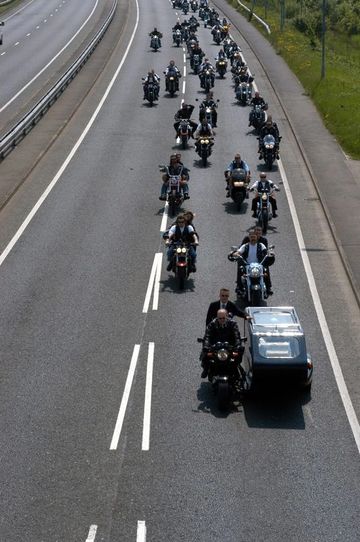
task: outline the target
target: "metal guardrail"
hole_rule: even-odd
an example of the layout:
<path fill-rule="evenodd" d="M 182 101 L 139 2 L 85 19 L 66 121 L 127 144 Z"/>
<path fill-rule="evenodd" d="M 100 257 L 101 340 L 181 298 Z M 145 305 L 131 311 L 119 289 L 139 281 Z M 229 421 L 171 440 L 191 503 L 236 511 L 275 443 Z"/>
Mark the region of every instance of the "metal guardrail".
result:
<path fill-rule="evenodd" d="M 269 35 L 271 32 L 270 26 L 265 22 L 265 21 L 255 14 L 253 10 L 249 8 L 245 5 L 239 0 L 237 0 L 237 3 L 247 11 L 265 27 Z"/>
<path fill-rule="evenodd" d="M 23 116 L 21 120 L 2 137 L 0 141 L 0 159 L 3 160 L 30 131 L 34 127 L 67 87 L 87 61 L 104 35 L 114 16 L 118 4 L 118 0 L 114 0 L 110 13 L 102 26 L 90 43 L 79 57 L 64 74 L 54 85 L 36 104 L 30 111 Z"/>

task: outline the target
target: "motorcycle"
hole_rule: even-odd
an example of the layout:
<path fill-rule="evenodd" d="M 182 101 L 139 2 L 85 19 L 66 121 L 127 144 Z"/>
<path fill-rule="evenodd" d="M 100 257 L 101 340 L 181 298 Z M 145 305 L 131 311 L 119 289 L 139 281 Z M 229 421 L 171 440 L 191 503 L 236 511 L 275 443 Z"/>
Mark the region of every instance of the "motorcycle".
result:
<path fill-rule="evenodd" d="M 245 299 L 248 304 L 252 306 L 260 306 L 268 297 L 265 281 L 265 272 L 264 268 L 273 264 L 275 260 L 275 256 L 272 250 L 274 247 L 270 246 L 263 259 L 260 263 L 253 262 L 249 264 L 238 252 L 238 247 L 232 247 L 232 251 L 229 253 L 228 258 L 231 261 L 236 261 L 240 267 L 240 276 L 238 281 L 236 290 L 238 297 Z"/>
<path fill-rule="evenodd" d="M 180 175 L 169 175 L 169 179 L 168 184 L 166 195 L 166 200 L 169 206 L 169 215 L 173 218 L 177 213 L 177 211 L 183 203 L 184 199 L 183 191 L 182 186 L 187 182 L 182 180 Z M 161 169 L 161 171 L 169 171 L 166 167 Z"/>
<path fill-rule="evenodd" d="M 171 73 L 166 75 L 166 88 L 168 93 L 173 97 L 178 90 L 178 78 L 176 74 L 171 74 Z"/>
<path fill-rule="evenodd" d="M 216 70 L 221 78 L 224 78 L 224 76 L 227 70 L 227 61 L 224 59 L 220 59 L 216 61 Z"/>
<path fill-rule="evenodd" d="M 191 127 L 187 119 L 182 119 L 180 122 L 179 129 L 178 129 L 180 137 L 182 149 L 186 149 L 191 136 L 191 131 L 192 133 Z"/>
<path fill-rule="evenodd" d="M 201 86 L 205 91 L 207 93 L 209 93 L 210 89 L 214 86 L 213 79 L 213 72 L 210 70 L 206 70 L 202 73 Z"/>
<path fill-rule="evenodd" d="M 250 179 L 245 170 L 239 168 L 233 170 L 229 179 L 229 190 L 230 196 L 236 205 L 239 212 L 243 202 L 248 196 L 248 188 Z"/>
<path fill-rule="evenodd" d="M 177 29 L 173 34 L 173 43 L 175 43 L 177 47 L 179 47 L 182 41 L 182 34 L 180 30 L 181 29 Z"/>
<path fill-rule="evenodd" d="M 175 278 L 177 279 L 180 290 L 183 290 L 185 286 L 185 280 L 188 278 L 191 271 L 191 260 L 189 252 L 189 245 L 180 241 L 173 244 L 175 245 L 173 260 L 173 265 L 172 269 L 175 274 Z"/>
<path fill-rule="evenodd" d="M 194 74 L 198 75 L 200 66 L 201 64 L 201 56 L 198 54 L 196 53 L 191 56 L 190 63 L 192 69 L 194 73 Z"/>
<path fill-rule="evenodd" d="M 184 15 L 187 15 L 189 11 L 189 3 L 186 1 L 184 1 L 182 5 L 182 10 Z"/>
<path fill-rule="evenodd" d="M 255 129 L 257 133 L 258 133 L 261 127 L 265 121 L 265 111 L 267 108 L 267 104 L 266 104 L 262 106 L 260 105 L 255 105 L 250 113 L 250 120 L 249 118 L 250 123 Z"/>
<path fill-rule="evenodd" d="M 156 52 L 160 47 L 160 40 L 159 36 L 155 35 L 153 36 L 151 36 L 151 38 L 150 47 Z"/>
<path fill-rule="evenodd" d="M 207 26 L 210 22 L 210 15 L 208 11 L 205 11 L 203 19 L 204 23 L 204 28 L 207 28 Z"/>
<path fill-rule="evenodd" d="M 207 137 L 201 137 L 198 139 L 198 143 L 196 147 L 196 151 L 200 157 L 202 162 L 202 164 L 205 168 L 207 165 L 208 158 L 211 154 L 212 150 L 211 149 L 212 139 L 213 138 L 205 136 Z"/>
<path fill-rule="evenodd" d="M 153 102 L 158 100 L 158 88 L 156 84 L 152 82 L 148 82 L 144 92 L 146 100 L 149 102 L 150 106 L 153 106 Z"/>
<path fill-rule="evenodd" d="M 227 342 L 218 342 L 211 346 L 210 350 L 205 353 L 208 366 L 208 379 L 211 383 L 218 402 L 218 406 L 220 410 L 226 409 L 231 401 L 235 394 L 244 391 L 247 385 L 245 372 L 241 365 L 244 348 L 242 345 L 239 349 L 235 349 Z M 198 342 L 202 343 L 205 341 L 201 338 L 198 338 Z M 245 342 L 246 338 L 242 336 L 241 341 Z"/>
<path fill-rule="evenodd" d="M 215 29 L 213 33 L 213 41 L 218 45 L 220 44 L 222 40 L 221 31 L 220 29 Z"/>
<path fill-rule="evenodd" d="M 268 169 L 271 170 L 277 155 L 277 147 L 275 137 L 271 134 L 266 134 L 261 143 L 260 152 L 263 158 Z"/>
<path fill-rule="evenodd" d="M 257 203 L 257 208 L 256 212 L 257 218 L 257 224 L 261 227 L 264 234 L 267 234 L 268 225 L 272 218 L 272 214 L 270 198 L 271 192 L 267 190 L 258 193 L 259 197 L 259 201 Z M 279 191 L 279 188 L 275 188 L 276 191 Z"/>
<path fill-rule="evenodd" d="M 236 92 L 236 98 L 240 103 L 240 104 L 244 106 L 248 104 L 248 103 L 251 99 L 252 95 L 252 85 L 249 83 L 244 82 L 240 82 L 235 92 Z"/>
<path fill-rule="evenodd" d="M 192 11 L 195 12 L 198 10 L 198 2 L 196 0 L 192 0 L 190 4 L 191 8 Z"/>

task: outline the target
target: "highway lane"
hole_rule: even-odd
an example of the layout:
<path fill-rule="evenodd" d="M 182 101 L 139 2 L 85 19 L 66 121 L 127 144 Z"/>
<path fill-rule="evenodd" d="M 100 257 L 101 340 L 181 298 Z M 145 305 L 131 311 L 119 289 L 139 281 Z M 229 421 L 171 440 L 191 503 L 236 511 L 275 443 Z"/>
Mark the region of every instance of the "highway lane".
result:
<path fill-rule="evenodd" d="M 162 2 L 143 3 L 134 46 L 99 117 L 56 187 L 1 268 L 2 309 L 2 434 L 7 445 L 2 452 L 1 470 L 3 501 L 1 530 L 9 541 L 21 539 L 25 532 L 29 540 L 85 540 L 90 525 L 97 524 L 96 540 L 136 540 L 137 521 L 146 521 L 148 540 L 304 540 L 305 536 L 315 540 L 352 540 L 359 511 L 358 487 L 358 456 L 336 387 L 307 286 L 284 192 L 279 195 L 280 215 L 268 237 L 275 241 L 278 258 L 272 274 L 275 292 L 271 304 L 294 304 L 299 311 L 316 365 L 313 399 L 308 404 L 246 403 L 224 416 L 219 413 L 207 384 L 200 382 L 195 338 L 203 332 L 202 320 L 209 300 L 216 297 L 219 286 L 233 283 L 235 269 L 226 259 L 228 246 L 240 240 L 251 223 L 248 212 L 238 215 L 224 197 L 223 170 L 238 148 L 256 171 L 255 137 L 247 134 L 247 111 L 234 104 L 229 80 L 215 83 L 217 96 L 221 99 L 218 134 L 210 169 L 199 169 L 193 149 L 183 152 L 184 162 L 192 168 L 191 208 L 197 212 L 196 222 L 200 235 L 198 272 L 185 293 L 175 292 L 173 279 L 162 270 L 159 310 L 141 313 L 154 253 L 160 252 L 161 205 L 157 198 L 159 186 L 157 164 L 164 161 L 175 143 L 171 119 L 181 100 L 163 97 L 153 110 L 142 104 L 140 77 L 152 65 L 159 73 L 172 55 L 182 68 L 182 51 L 170 50 L 171 37 L 165 37 L 163 52 L 149 53 L 147 32 L 155 25 L 164 30 L 173 24 L 174 12 Z M 339 279 L 336 255 L 317 201 L 299 209 L 307 239 L 316 251 L 311 262 L 320 260 Z M 284 142 L 284 159 L 296 201 L 313 198 L 313 191 L 290 139 Z M 117 451 L 109 449 L 134 344 L 141 344 L 136 374 Z M 151 418 L 150 451 L 142 451 L 144 397 L 148 344 L 154 342 L 154 373 Z M 197 77 L 187 76 L 186 101 L 199 97 Z M 218 49 L 210 44 L 208 30 L 199 33 L 206 52 Z M 349 332 L 344 357 L 350 358 L 355 345 Z M 320 275 L 324 289 L 331 287 L 333 278 Z M 22 202 L 23 190 L 10 202 L 13 209 Z M 36 178 L 50 174 L 39 166 L 32 177 Z M 315 228 L 319 238 L 311 237 L 311 228 Z M 342 316 L 342 307 L 337 307 L 337 319 Z M 303 181 L 302 190 L 297 190 L 299 178 Z M 9 219 L 9 208 L 0 219 Z M 277 170 L 272 177 L 279 182 Z M 346 283 L 339 288 L 346 293 Z"/>
<path fill-rule="evenodd" d="M 110 0 L 93 0 L 89 2 L 76 2 L 69 0 L 53 0 L 45 2 L 41 0 L 34 2 L 26 2 L 10 11 L 4 19 L 4 42 L 0 49 L 0 64 L 2 76 L 2 81 L 0 97 L 1 131 L 5 129 L 13 118 L 22 110 L 30 109 L 28 104 L 38 99 L 48 86 L 56 81 L 71 63 L 82 44 L 91 37 L 110 8 Z"/>

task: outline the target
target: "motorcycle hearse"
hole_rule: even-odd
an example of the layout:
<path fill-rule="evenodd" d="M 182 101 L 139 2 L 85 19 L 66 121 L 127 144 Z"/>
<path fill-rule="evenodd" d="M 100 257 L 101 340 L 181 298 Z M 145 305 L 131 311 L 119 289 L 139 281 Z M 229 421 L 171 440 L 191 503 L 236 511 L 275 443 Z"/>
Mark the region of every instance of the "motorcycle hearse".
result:
<path fill-rule="evenodd" d="M 242 363 L 245 373 L 244 389 L 251 392 L 261 389 L 267 391 L 277 390 L 284 391 L 296 389 L 309 392 L 311 388 L 313 369 L 313 363 L 307 350 L 304 331 L 301 326 L 299 318 L 294 307 L 248 307 L 247 312 L 251 319 L 245 321 L 247 344 L 243 356 Z"/>

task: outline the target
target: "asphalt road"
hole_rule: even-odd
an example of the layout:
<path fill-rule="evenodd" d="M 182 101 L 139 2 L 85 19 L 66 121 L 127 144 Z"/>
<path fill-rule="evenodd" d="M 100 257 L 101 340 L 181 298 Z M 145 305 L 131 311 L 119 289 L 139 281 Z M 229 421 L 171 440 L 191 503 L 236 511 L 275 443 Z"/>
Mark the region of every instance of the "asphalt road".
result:
<path fill-rule="evenodd" d="M 107 0 L 92 0 L 88 2 L 78 2 L 70 0 L 29 0 L 18 5 L 7 13 L 3 20 L 5 24 L 3 28 L 4 40 L 0 50 L 1 88 L 0 93 L 0 130 L 2 134 L 21 113 L 27 112 L 30 108 L 62 74 L 74 59 L 82 44 L 92 36 L 108 11 L 111 2 Z"/>
<path fill-rule="evenodd" d="M 172 122 L 184 94 L 169 99 L 162 89 L 159 104 L 150 109 L 142 100 L 141 76 L 152 66 L 160 74 L 172 57 L 184 72 L 183 50 L 172 47 L 170 29 L 177 19 L 174 11 L 166 0 L 141 1 L 139 24 L 128 56 L 99 114 L 55 186 L 1 266 L 1 426 L 1 539 L 8 541 L 145 541 L 169 541 L 270 541 L 356 541 L 358 532 L 359 504 L 359 453 L 340 397 L 318 317 L 320 302 L 355 410 L 360 413 L 357 361 L 359 312 L 316 193 L 286 118 L 265 74 L 238 33 L 233 31 L 283 133 L 281 165 L 270 176 L 281 184 L 280 167 L 284 167 L 299 219 L 306 249 L 300 251 L 288 202 L 290 197 L 286 181 L 278 197 L 280 217 L 272 222 L 268 238 L 276 247 L 277 260 L 272 272 L 274 292 L 270 305 L 294 305 L 300 316 L 316 368 L 311 400 L 267 398 L 240 403 L 227 413 L 218 412 L 209 384 L 200 379 L 196 338 L 203 333 L 206 310 L 222 285 L 233 287 L 236 269 L 226 258 L 229 247 L 239 242 L 253 223 L 248 207 L 239 214 L 225 197 L 223 171 L 238 150 L 250 164 L 254 179 L 263 166 L 257 162 L 256 139 L 247 126 L 248 109 L 235 103 L 230 77 L 215 83 L 215 96 L 220 99 L 217 137 L 208 169 L 200 168 L 193 147 L 183 152 L 183 161 L 191 170 L 191 197 L 188 207 L 197 213 L 195 223 L 199 233 L 198 270 L 181 293 L 162 263 L 158 309 L 142 312 L 155 255 L 164 252 L 161 240 L 163 205 L 159 201 L 160 179 L 157 167 L 176 147 Z M 83 129 L 110 78 L 106 73 L 103 81 L 97 82 L 81 108 L 0 215 L 1 245 L 3 250 L 67 155 L 65 151 Z M 109 69 L 120 63 L 136 20 L 136 6 L 133 2 L 124 33 L 126 38 L 109 62 Z M 197 77 L 189 73 L 188 61 L 184 99 L 190 103 L 202 98 Z M 309 259 L 319 296 L 314 304 L 302 262 L 304 251 Z M 157 53 L 150 52 L 148 33 L 155 26 L 164 32 L 163 49 Z M 211 43 L 209 30 L 199 30 L 200 45 L 212 59 L 219 48 Z M 35 130 L 7 160 L 19 160 L 37 140 Z M 121 432 L 115 432 L 124 389 L 130 392 Z M 154 348 L 150 411 L 145 394 Z M 68 97 L 62 96 L 53 114 L 59 114 Z M 134 368 L 131 390 L 128 370 Z"/>

